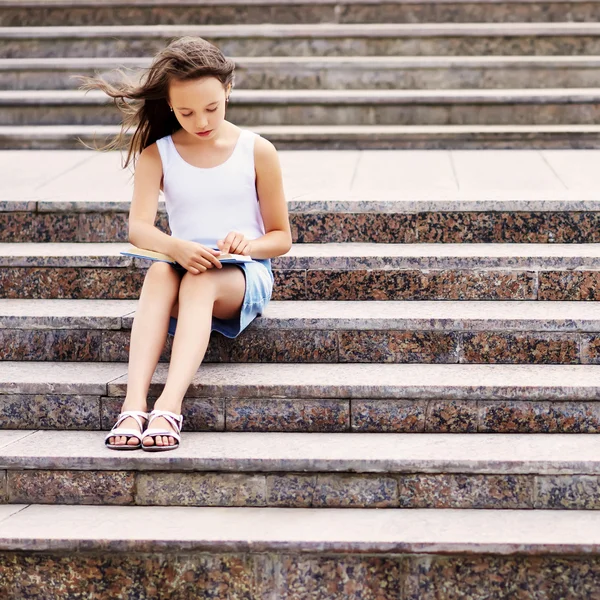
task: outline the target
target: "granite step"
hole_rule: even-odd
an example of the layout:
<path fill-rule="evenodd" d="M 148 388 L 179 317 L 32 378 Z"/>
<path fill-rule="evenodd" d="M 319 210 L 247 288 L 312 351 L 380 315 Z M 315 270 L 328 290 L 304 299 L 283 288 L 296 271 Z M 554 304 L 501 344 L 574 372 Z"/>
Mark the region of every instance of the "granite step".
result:
<path fill-rule="evenodd" d="M 256 126 L 253 130 L 271 141 L 281 150 L 351 150 L 374 149 L 582 149 L 600 149 L 600 125 L 572 125 L 477 125 L 361 126 L 357 125 L 341 126 Z M 35 126 L 0 126 L 0 150 L 15 149 L 35 149 L 42 150 L 95 148 L 104 145 L 120 132 L 120 127 L 111 125 L 39 125 Z"/>
<path fill-rule="evenodd" d="M 408 191 L 386 192 L 387 200 L 370 200 L 367 194 L 364 200 L 346 199 L 352 194 L 343 190 L 336 194 L 323 192 L 311 193 L 312 199 L 287 200 L 293 243 L 577 243 L 600 243 L 600 197 L 577 191 L 561 193 L 540 192 L 536 194 L 512 192 L 504 195 L 491 191 L 482 191 L 479 200 L 476 195 L 431 193 L 424 196 L 415 190 L 413 199 Z M 130 201 L 116 199 L 103 202 L 86 199 L 66 200 L 50 198 L 46 200 L 0 200 L 0 243 L 52 243 L 127 242 Z M 156 224 L 162 231 L 169 232 L 166 210 L 161 200 Z M 43 192 L 32 190 L 24 195 L 43 198 Z M 124 186 L 121 197 L 129 197 L 132 191 Z M 382 171 L 395 165 L 391 162 L 380 166 Z"/>
<path fill-rule="evenodd" d="M 203 363 L 187 392 L 183 410 L 185 431 L 239 432 L 356 433 L 505 433 L 600 433 L 600 383 L 597 366 L 591 365 L 419 364 L 309 364 Z M 127 387 L 127 364 L 121 363 L 18 362 L 0 362 L 0 429 L 27 429 L 91 431 L 110 430 L 120 411 Z M 159 363 L 150 389 L 149 407 L 153 406 L 166 380 L 167 365 Z"/>
<path fill-rule="evenodd" d="M 61 600 L 78 596 L 81 590 L 102 597 L 110 596 L 118 586 L 139 598 L 154 598 L 158 589 L 165 597 L 209 595 L 216 589 L 225 590 L 229 597 L 246 599 L 315 597 L 325 600 L 356 600 L 375 597 L 379 600 L 432 600 L 448 595 L 499 600 L 509 596 L 541 599 L 540 588 L 548 598 L 594 598 L 599 592 L 600 513 L 590 511 L 410 509 L 318 509 L 218 507 L 60 506 L 22 504 L 0 506 L 0 564 L 7 575 L 0 580 L 0 593 L 39 599 L 51 596 Z"/>
<path fill-rule="evenodd" d="M 546 89 L 411 90 L 235 90 L 227 111 L 230 118 L 242 127 L 299 125 L 309 123 L 313 126 L 350 125 L 359 126 L 408 125 L 535 125 L 569 124 L 591 125 L 600 123 L 600 88 Z M 118 125 L 123 118 L 111 99 L 101 91 L 57 90 L 0 90 L 0 125 L 7 126 L 42 125 Z"/>
<path fill-rule="evenodd" d="M 600 362 L 600 303 L 562 302 L 391 301 L 323 302 L 316 301 L 282 302 L 273 301 L 262 316 L 252 323 L 244 333 L 234 340 L 215 334 L 210 342 L 205 361 L 222 363 L 344 363 L 595 364 Z M 128 360 L 130 331 L 136 302 L 112 300 L 0 300 L 0 361 L 79 361 L 124 362 Z M 168 338 L 161 360 L 166 362 L 170 358 L 172 338 Z"/>
<path fill-rule="evenodd" d="M 7 431 L 0 431 L 0 504 L 75 504 L 157 506 L 329 508 L 526 509 L 599 510 L 600 468 L 599 441 L 590 435 L 525 435 L 407 434 L 353 435 L 284 433 L 184 433 L 180 448 L 169 455 L 141 452 L 118 453 L 104 446 L 104 432 L 66 431 Z"/>
<path fill-rule="evenodd" d="M 487 2 L 483 1 L 424 1 L 407 3 L 396 0 L 385 0 L 380 2 L 337 0 L 304 0 L 291 2 L 284 0 L 265 0 L 251 3 L 232 0 L 212 0 L 206 3 L 147 0 L 124 4 L 122 0 L 46 1 L 1 0 L 0 5 L 0 26 L 120 25 L 217 24 L 239 23 L 256 24 L 267 22 L 281 24 L 319 23 L 436 22 L 465 22 L 598 21 L 600 17 L 600 5 L 597 1 L 576 2 L 565 0 L 557 2 L 549 1 L 524 2 L 502 1 Z"/>
<path fill-rule="evenodd" d="M 299 57 L 232 57 L 236 64 L 236 90 L 275 89 L 412 89 L 551 88 L 573 88 L 600 87 L 599 56 L 377 56 Z M 118 80 L 118 75 L 111 70 L 124 66 L 131 74 L 150 65 L 151 59 L 141 57 L 91 58 L 14 58 L 0 59 L 0 90 L 52 90 L 77 88 L 81 83 L 74 76 L 100 74 L 109 81 Z"/>
<path fill-rule="evenodd" d="M 295 244 L 289 253 L 272 261 L 275 281 L 273 300 L 596 300 L 600 273 L 600 245 L 593 244 L 389 244 L 331 243 L 327 244 Z M 0 287 L 4 298 L 132 299 L 138 298 L 148 261 L 119 255 L 128 244 L 81 243 L 77 244 L 0 244 Z"/>
<path fill-rule="evenodd" d="M 190 25 L 0 27 L 0 58 L 103 57 L 140 57 L 153 55 L 164 47 L 170 39 L 186 35 L 200 36 L 214 43 L 228 56 L 345 56 L 418 55 L 429 56 L 452 55 L 460 56 L 497 55 L 598 55 L 600 51 L 600 23 L 557 22 L 553 23 L 517 23 L 434 23 L 416 24 L 376 23 L 338 24 L 334 23 L 300 24 Z"/>

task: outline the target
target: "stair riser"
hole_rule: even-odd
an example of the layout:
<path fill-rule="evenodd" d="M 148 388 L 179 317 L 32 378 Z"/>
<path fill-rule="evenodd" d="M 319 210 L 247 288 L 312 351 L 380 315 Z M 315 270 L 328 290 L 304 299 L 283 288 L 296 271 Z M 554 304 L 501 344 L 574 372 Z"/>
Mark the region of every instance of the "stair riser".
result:
<path fill-rule="evenodd" d="M 240 89 L 475 89 L 498 88 L 518 89 L 535 88 L 567 88 L 600 87 L 600 74 L 598 68 L 559 67 L 545 68 L 526 67 L 484 68 L 472 68 L 466 67 L 393 69 L 332 67 L 311 68 L 299 66 L 291 68 L 288 64 L 283 67 L 273 64 L 269 69 L 236 67 L 236 87 Z M 78 89 L 79 83 L 72 75 L 94 75 L 95 69 L 47 70 L 0 70 L 0 90 L 27 90 Z M 115 78 L 107 71 L 103 71 L 101 76 L 110 81 Z"/>
<path fill-rule="evenodd" d="M 0 569 L 6 574 L 0 582 L 0 594 L 37 600 L 67 600 L 77 597 L 83 588 L 88 596 L 110 597 L 116 589 L 126 589 L 133 598 L 145 599 L 155 598 L 157 588 L 167 598 L 211 597 L 213 590 L 226 590 L 230 599 L 259 600 L 274 598 L 289 600 L 300 597 L 297 590 L 319 591 L 311 596 L 323 600 L 363 600 L 367 598 L 381 600 L 436 600 L 440 598 L 470 597 L 476 600 L 504 600 L 508 590 L 527 598 L 535 598 L 542 584 L 552 598 L 591 598 L 600 593 L 600 560 L 596 555 L 585 554 L 566 556 L 540 555 L 534 556 L 506 555 L 490 553 L 485 555 L 453 554 L 442 555 L 381 553 L 376 555 L 326 552 L 296 552 L 292 549 L 248 552 L 224 553 L 206 548 L 186 553 L 176 546 L 150 553 L 140 542 L 138 553 L 133 547 L 125 552 L 105 551 L 86 552 L 83 548 L 64 552 L 8 551 L 0 552 Z M 501 572 L 502 578 L 489 575 Z"/>
<path fill-rule="evenodd" d="M 392 268 L 384 269 L 328 270 L 274 269 L 275 281 L 273 300 L 580 300 L 600 300 L 600 271 L 588 270 L 575 271 L 570 269 L 549 271 L 489 269 L 435 269 L 429 268 L 400 270 Z M 141 269 L 120 268 L 68 267 L 0 267 L 0 296 L 5 298 L 138 299 L 145 272 Z"/>
<path fill-rule="evenodd" d="M 228 56 L 367 56 L 423 55 L 438 56 L 525 55 L 600 55 L 600 38 L 592 35 L 562 35 L 550 36 L 524 35 L 512 37 L 497 36 L 455 37 L 352 37 L 326 38 L 305 37 L 291 38 L 253 38 L 209 37 L 209 41 L 215 44 Z M 113 37 L 80 39 L 66 38 L 28 38 L 22 39 L 0 38 L 0 58 L 102 57 L 145 57 L 154 55 L 165 47 L 171 38 L 166 35 L 155 37 Z"/>
<path fill-rule="evenodd" d="M 315 104 L 304 105 L 294 104 L 276 105 L 263 104 L 231 106 L 228 111 L 228 118 L 243 127 L 293 125 L 384 125 L 545 125 L 570 124 L 600 124 L 600 103 L 533 103 L 518 103 L 478 104 L 363 104 L 350 106 Z M 119 125 L 123 117 L 114 106 L 54 105 L 27 106 L 19 104 L 14 106 L 4 105 L 0 114 L 0 125 Z"/>
<path fill-rule="evenodd" d="M 186 397 L 183 407 L 184 431 L 353 433 L 600 433 L 600 406 L 598 402 L 573 399 L 547 400 L 541 390 L 539 400 L 478 400 L 456 399 L 406 400 L 396 398 L 367 400 L 355 399 L 276 398 L 267 390 L 264 398 Z M 109 431 L 116 421 L 124 400 L 125 387 L 111 397 L 68 394 L 0 394 L 0 429 L 24 429 Z M 155 402 L 150 397 L 150 407 Z"/>
<path fill-rule="evenodd" d="M 600 212 L 496 212 L 360 213 L 300 213 L 291 211 L 290 220 L 294 243 L 532 243 L 600 243 Z M 0 212 L 0 243 L 22 243 L 127 242 L 128 212 L 91 213 L 87 212 Z M 168 232 L 166 215 L 162 212 L 156 224 L 163 231 Z"/>
<path fill-rule="evenodd" d="M 600 477 L 596 475 L 496 475 L 433 473 L 400 474 L 394 473 L 321 473 L 173 472 L 105 471 L 106 470 L 40 470 L 36 469 L 0 471 L 0 480 L 6 480 L 5 492 L 0 493 L 0 504 L 80 504 L 158 506 L 198 506 L 318 508 L 424 508 L 475 509 L 545 509 L 600 510 Z"/>
<path fill-rule="evenodd" d="M 368 363 L 557 364 L 600 364 L 600 333 L 528 331 L 466 331 L 378 330 L 288 329 L 271 324 L 271 328 L 252 327 L 233 340 L 214 334 L 208 348 L 204 362 L 233 363 Z M 130 330 L 70 329 L 6 329 L 0 329 L 0 361 L 46 361 L 127 362 L 129 354 Z M 172 338 L 170 338 L 160 360 L 169 361 Z"/>
<path fill-rule="evenodd" d="M 65 19 L 65 7 L 40 6 L 24 8 L 2 8 L 0 15 L 0 26 L 151 25 L 181 24 L 212 25 L 239 23 L 249 24 L 272 23 L 288 24 L 311 23 L 367 23 L 400 22 L 414 23 L 425 22 L 537 22 L 600 21 L 600 6 L 596 3 L 577 2 L 469 3 L 366 3 L 346 4 L 342 3 L 304 4 L 299 2 L 294 4 L 282 3 L 278 6 L 257 4 L 221 6 L 128 6 L 68 7 L 68 18 Z"/>
<path fill-rule="evenodd" d="M 572 132 L 517 132 L 513 133 L 477 131 L 470 132 L 462 133 L 429 132 L 417 133 L 405 133 L 383 132 L 375 134 L 370 132 L 341 134 L 328 132 L 320 133 L 269 133 L 263 135 L 276 145 L 279 150 L 348 150 L 371 149 L 547 149 L 600 149 L 600 133 L 594 131 Z M 89 145 L 100 146 L 110 140 L 101 135 L 95 136 L 86 132 L 81 134 L 64 133 L 42 133 L 26 129 L 22 131 L 0 134 L 0 150 L 31 149 L 41 150 L 72 149 L 84 149 L 79 139 Z"/>

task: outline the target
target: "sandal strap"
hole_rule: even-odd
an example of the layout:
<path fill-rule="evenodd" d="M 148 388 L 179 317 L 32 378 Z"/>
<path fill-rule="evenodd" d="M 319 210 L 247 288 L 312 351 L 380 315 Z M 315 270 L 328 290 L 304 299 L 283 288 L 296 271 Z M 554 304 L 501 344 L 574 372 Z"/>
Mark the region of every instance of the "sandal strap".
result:
<path fill-rule="evenodd" d="M 150 426 L 153 420 L 159 417 L 164 417 L 175 429 L 177 433 L 180 433 L 182 427 L 183 421 L 183 415 L 179 415 L 173 412 L 156 409 L 152 410 L 149 414 L 148 428 Z M 168 432 L 166 435 L 170 435 Z"/>
<path fill-rule="evenodd" d="M 116 422 L 111 431 L 115 431 L 118 427 L 121 422 L 128 418 L 133 418 L 137 423 L 139 427 L 141 433 L 144 428 L 141 418 L 142 417 L 148 420 L 148 416 L 146 412 L 140 411 L 133 411 L 125 411 L 120 414 Z"/>

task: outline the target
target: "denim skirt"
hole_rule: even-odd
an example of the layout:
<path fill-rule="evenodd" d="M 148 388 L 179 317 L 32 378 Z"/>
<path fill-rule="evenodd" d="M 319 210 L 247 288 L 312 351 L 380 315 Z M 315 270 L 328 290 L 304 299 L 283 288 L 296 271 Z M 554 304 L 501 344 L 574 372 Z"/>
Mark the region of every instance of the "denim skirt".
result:
<path fill-rule="evenodd" d="M 258 316 L 262 314 L 271 298 L 274 280 L 270 259 L 253 259 L 252 262 L 234 264 L 243 271 L 245 278 L 245 293 L 239 316 L 231 319 L 220 319 L 213 316 L 212 321 L 211 331 L 216 331 L 229 338 L 235 338 Z M 171 317 L 168 332 L 171 336 L 175 334 L 177 319 Z M 175 264 L 174 269 L 186 271 L 183 267 Z"/>

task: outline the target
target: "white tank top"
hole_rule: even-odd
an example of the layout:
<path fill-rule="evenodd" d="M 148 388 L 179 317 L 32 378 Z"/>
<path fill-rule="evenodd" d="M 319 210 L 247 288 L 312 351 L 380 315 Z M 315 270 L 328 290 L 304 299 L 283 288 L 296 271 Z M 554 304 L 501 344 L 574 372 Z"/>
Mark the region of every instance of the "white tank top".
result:
<path fill-rule="evenodd" d="M 170 229 L 173 237 L 216 247 L 217 240 L 222 239 L 231 231 L 239 231 L 249 239 L 255 239 L 264 235 L 265 230 L 259 206 L 255 183 L 254 144 L 257 134 L 249 130 L 242 130 L 232 154 L 224 163 L 211 168 L 196 167 L 184 161 L 176 149 L 170 135 L 156 141 L 161 158 L 163 170 L 163 188 Z"/>

